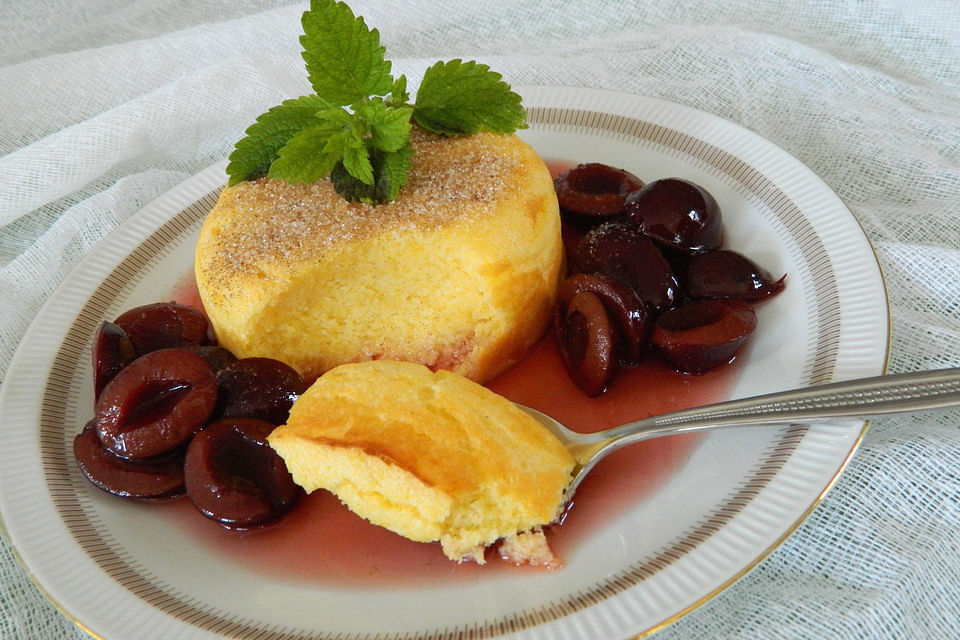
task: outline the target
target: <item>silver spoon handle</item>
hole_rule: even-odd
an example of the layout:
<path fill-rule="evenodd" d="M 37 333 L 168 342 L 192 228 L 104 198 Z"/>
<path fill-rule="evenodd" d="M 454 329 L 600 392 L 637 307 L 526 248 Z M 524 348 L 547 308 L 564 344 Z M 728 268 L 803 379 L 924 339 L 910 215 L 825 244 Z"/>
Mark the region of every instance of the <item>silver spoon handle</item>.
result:
<path fill-rule="evenodd" d="M 625 424 L 604 433 L 604 439 L 616 438 L 616 442 L 608 442 L 616 448 L 653 437 L 720 427 L 735 427 L 756 424 L 803 424 L 837 418 L 866 418 L 903 412 L 913 412 L 960 407 L 960 368 L 947 369 L 891 375 L 821 385 L 677 411 Z"/>

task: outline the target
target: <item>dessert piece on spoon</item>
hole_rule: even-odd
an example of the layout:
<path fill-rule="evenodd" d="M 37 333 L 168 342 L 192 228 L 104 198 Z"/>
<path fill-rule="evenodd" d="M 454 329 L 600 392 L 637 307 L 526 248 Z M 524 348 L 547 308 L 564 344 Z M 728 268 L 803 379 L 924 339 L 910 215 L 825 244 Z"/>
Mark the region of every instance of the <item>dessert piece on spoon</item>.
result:
<path fill-rule="evenodd" d="M 420 542 L 439 541 L 449 559 L 484 562 L 483 549 L 505 538 L 514 561 L 556 566 L 556 560 L 546 549 L 540 528 L 555 521 L 561 513 L 564 491 L 570 481 L 575 462 L 562 443 L 534 418 L 504 398 L 461 376 L 445 371 L 432 372 L 418 363 L 378 361 L 343 365 L 323 375 L 294 404 L 288 421 L 268 437 L 269 444 L 281 455 L 296 482 L 309 492 L 321 488 L 331 490 L 351 509 L 369 521 Z"/>

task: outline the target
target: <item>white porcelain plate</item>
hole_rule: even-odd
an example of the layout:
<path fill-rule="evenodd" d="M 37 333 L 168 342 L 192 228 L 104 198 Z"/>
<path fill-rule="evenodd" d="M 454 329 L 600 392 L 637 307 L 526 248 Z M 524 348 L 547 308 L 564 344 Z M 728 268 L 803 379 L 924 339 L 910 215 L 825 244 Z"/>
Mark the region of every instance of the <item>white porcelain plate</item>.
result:
<path fill-rule="evenodd" d="M 131 307 L 164 298 L 189 269 L 198 228 L 225 181 L 223 163 L 198 174 L 143 209 L 97 247 L 66 280 L 37 317 L 16 354 L 2 391 L 0 511 L 9 539 L 37 584 L 67 615 L 92 634 L 107 640 L 233 638 L 245 640 L 502 638 L 627 637 L 656 630 L 708 599 L 754 566 L 797 526 L 833 483 L 865 432 L 863 421 L 830 426 L 730 430 L 703 436 L 654 488 L 588 531 L 564 558 L 565 566 L 557 572 L 495 569 L 469 572 L 469 578 L 401 582 L 368 576 L 364 582 L 290 579 L 246 565 L 241 554 L 218 554 L 154 506 L 121 501 L 88 485 L 73 463 L 71 440 L 92 414 L 89 364 L 92 339 L 98 324 Z M 758 306 L 759 328 L 727 394 L 734 397 L 884 373 L 888 346 L 888 314 L 884 283 L 872 249 L 854 217 L 827 185 L 796 159 L 759 136 L 714 116 L 663 101 L 604 91 L 549 87 L 522 88 L 531 127 L 521 133 L 543 157 L 602 162 L 628 169 L 647 181 L 677 175 L 705 186 L 722 205 L 729 246 L 747 254 L 775 274 L 788 273 L 785 293 Z"/>

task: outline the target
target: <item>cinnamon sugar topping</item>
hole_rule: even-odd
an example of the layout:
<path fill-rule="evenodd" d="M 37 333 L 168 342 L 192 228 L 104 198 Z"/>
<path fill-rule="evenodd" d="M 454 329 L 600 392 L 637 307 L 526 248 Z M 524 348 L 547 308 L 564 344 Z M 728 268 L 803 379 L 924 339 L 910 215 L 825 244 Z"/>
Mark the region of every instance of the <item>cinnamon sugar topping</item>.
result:
<path fill-rule="evenodd" d="M 221 198 L 215 245 L 205 252 L 205 271 L 218 275 L 219 286 L 227 285 L 229 279 L 241 274 L 267 276 L 262 267 L 276 260 L 298 262 L 317 258 L 328 247 L 380 234 L 408 231 L 412 228 L 433 229 L 462 217 L 483 215 L 504 190 L 510 190 L 511 178 L 524 169 L 521 158 L 508 151 L 503 136 L 485 133 L 456 138 L 440 136 L 415 127 L 411 134 L 414 154 L 408 180 L 394 202 L 378 205 L 349 202 L 336 193 L 329 179 L 297 185 L 267 178 L 241 183 L 226 190 Z"/>

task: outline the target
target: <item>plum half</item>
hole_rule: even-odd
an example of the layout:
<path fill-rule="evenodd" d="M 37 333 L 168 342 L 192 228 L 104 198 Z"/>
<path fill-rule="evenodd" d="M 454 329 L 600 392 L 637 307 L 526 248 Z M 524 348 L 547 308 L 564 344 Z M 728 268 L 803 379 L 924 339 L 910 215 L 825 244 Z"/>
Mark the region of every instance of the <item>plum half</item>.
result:
<path fill-rule="evenodd" d="M 582 291 L 573 295 L 562 314 L 558 315 L 557 330 L 561 358 L 571 379 L 588 397 L 596 396 L 604 391 L 616 370 L 616 333 L 601 299 L 591 291 Z"/>
<path fill-rule="evenodd" d="M 93 361 L 94 399 L 98 399 L 106 385 L 111 379 L 137 357 L 133 343 L 125 331 L 115 323 L 103 322 L 95 335 L 92 355 Z"/>
<path fill-rule="evenodd" d="M 116 456 L 131 460 L 147 458 L 168 452 L 183 444 L 204 425 L 212 412 L 217 400 L 216 380 L 209 364 L 201 356 L 182 349 L 161 349 L 140 357 L 120 371 L 105 387 L 95 405 L 95 422 L 98 435 L 104 447 Z"/>
<path fill-rule="evenodd" d="M 697 374 L 706 372 L 728 363 L 738 354 L 748 336 L 754 331 L 757 325 L 756 315 L 749 303 L 737 300 L 703 300 L 689 303 L 666 312 L 655 320 L 649 340 L 667 363 L 682 372 Z"/>
<path fill-rule="evenodd" d="M 710 193 L 695 183 L 677 178 L 667 178 L 652 182 L 630 195 L 626 200 L 624 207 L 627 219 L 646 235 L 667 247 L 689 253 L 697 253 L 721 247 L 723 238 L 723 227 L 719 205 Z"/>
<path fill-rule="evenodd" d="M 259 418 L 277 425 L 285 423 L 292 404 L 306 389 L 307 385 L 298 372 L 288 365 L 275 359 L 259 357 L 241 359 L 225 364 L 217 375 L 217 383 L 219 390 L 219 398 L 215 416 L 219 418 L 248 417 Z"/>
<path fill-rule="evenodd" d="M 628 171 L 600 163 L 586 163 L 577 166 L 557 176 L 554 181 L 554 185 L 562 215 L 565 221 L 578 226 L 591 226 L 612 217 L 623 214 L 626 197 L 631 193 L 643 187 L 643 182 L 636 176 Z"/>
<path fill-rule="evenodd" d="M 776 281 L 763 269 L 746 256 L 730 250 L 714 250 L 692 257 L 680 272 L 681 284 L 690 297 L 698 299 L 709 299 L 726 298 L 750 301 L 758 301 L 775 295 L 784 289 L 785 275 Z"/>
<path fill-rule="evenodd" d="M 73 450 L 79 468 L 92 484 L 107 492 L 121 497 L 145 500 L 159 500 L 177 497 L 185 492 L 182 450 L 154 458 L 138 461 L 123 460 L 104 449 L 92 421 L 74 438 Z"/>
<path fill-rule="evenodd" d="M 232 418 L 211 423 L 193 438 L 188 447 L 184 464 L 186 491 L 192 502 L 203 514 L 229 528 L 244 529 L 260 526 L 273 521 L 289 511 L 302 491 L 294 482 L 282 459 L 268 444 L 266 439 L 275 426 L 267 421 L 251 418 Z"/>
<path fill-rule="evenodd" d="M 198 345 L 212 342 L 212 336 L 208 322 L 203 313 L 191 307 L 173 302 L 147 304 L 128 310 L 116 318 L 114 323 L 126 332 L 132 341 L 139 356 L 156 350 L 189 345 Z"/>
<path fill-rule="evenodd" d="M 576 264 L 582 272 L 599 274 L 619 280 L 630 286 L 647 306 L 651 314 L 655 315 L 673 306 L 679 296 L 679 285 L 673 270 L 655 244 L 632 225 L 614 222 L 609 222 L 595 228 L 586 234 L 576 248 Z"/>

